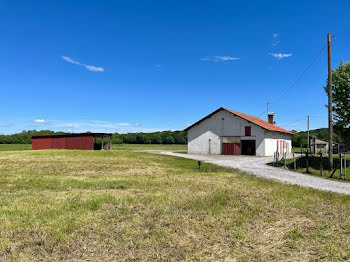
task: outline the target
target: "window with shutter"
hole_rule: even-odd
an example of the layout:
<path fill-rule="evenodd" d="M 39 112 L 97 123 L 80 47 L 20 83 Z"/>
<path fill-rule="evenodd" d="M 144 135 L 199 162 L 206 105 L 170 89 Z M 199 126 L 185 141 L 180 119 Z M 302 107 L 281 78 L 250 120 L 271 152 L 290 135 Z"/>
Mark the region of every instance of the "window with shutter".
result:
<path fill-rule="evenodd" d="M 246 126 L 245 129 L 245 136 L 251 136 L 251 127 L 250 126 Z"/>

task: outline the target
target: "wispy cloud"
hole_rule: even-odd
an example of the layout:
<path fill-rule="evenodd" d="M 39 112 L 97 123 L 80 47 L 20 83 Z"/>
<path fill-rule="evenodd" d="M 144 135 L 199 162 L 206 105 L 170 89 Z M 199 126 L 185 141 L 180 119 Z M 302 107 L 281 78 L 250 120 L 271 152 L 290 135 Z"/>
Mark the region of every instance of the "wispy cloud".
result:
<path fill-rule="evenodd" d="M 120 122 L 102 121 L 98 120 L 80 121 L 68 121 L 54 120 L 50 120 L 50 126 L 52 126 L 52 129 L 66 131 L 70 130 L 73 132 L 84 132 L 88 131 L 97 132 L 118 132 L 122 133 L 131 132 L 144 132 L 159 131 L 159 129 L 142 127 L 142 125 L 138 123 L 128 122 Z"/>
<path fill-rule="evenodd" d="M 282 59 L 285 58 L 290 57 L 293 55 L 290 53 L 270 53 L 268 54 L 278 59 Z"/>
<path fill-rule="evenodd" d="M 116 129 L 124 127 L 137 127 L 141 125 L 138 123 L 133 123 L 121 122 L 123 123 L 115 122 L 104 121 L 94 120 L 90 120 L 92 121 L 70 122 L 56 122 L 55 120 L 55 126 L 60 127 L 79 128 L 99 128 Z"/>
<path fill-rule="evenodd" d="M 82 66 L 88 70 L 90 71 L 99 72 L 103 72 L 104 70 L 105 69 L 101 67 L 91 66 L 93 65 L 88 65 L 81 63 L 78 61 L 74 60 L 71 58 L 66 56 L 62 56 L 62 59 L 70 63 L 75 64 L 81 66 Z"/>
<path fill-rule="evenodd" d="M 224 62 L 238 60 L 241 58 L 230 56 L 206 56 L 208 57 L 204 57 L 199 60 L 213 62 Z"/>
<path fill-rule="evenodd" d="M 0 127 L 2 128 L 6 128 L 11 127 L 14 125 L 11 123 L 0 123 Z"/>
<path fill-rule="evenodd" d="M 273 42 L 272 45 L 273 46 L 278 46 L 276 45 L 280 44 L 280 40 L 277 40 Z"/>
<path fill-rule="evenodd" d="M 274 33 L 273 35 L 272 33 L 272 36 L 274 40 L 272 44 L 272 46 L 278 46 L 276 45 L 280 44 L 280 40 L 277 38 L 279 38 L 279 34 L 278 33 Z"/>
<path fill-rule="evenodd" d="M 44 119 L 35 119 L 33 120 L 32 121 L 32 122 L 37 123 L 45 123 L 48 121 Z"/>
<path fill-rule="evenodd" d="M 150 127 L 144 126 L 137 122 L 124 122 L 96 120 L 79 120 L 75 121 L 65 120 L 43 119 L 39 119 L 29 120 L 33 123 L 31 126 L 27 126 L 27 128 L 36 129 L 40 129 L 44 122 L 45 129 L 49 129 L 53 131 L 61 131 L 78 133 L 90 131 L 91 132 L 108 132 L 112 133 L 116 132 L 120 133 L 137 132 L 153 132 L 169 130 L 174 130 L 166 126 L 160 127 Z"/>

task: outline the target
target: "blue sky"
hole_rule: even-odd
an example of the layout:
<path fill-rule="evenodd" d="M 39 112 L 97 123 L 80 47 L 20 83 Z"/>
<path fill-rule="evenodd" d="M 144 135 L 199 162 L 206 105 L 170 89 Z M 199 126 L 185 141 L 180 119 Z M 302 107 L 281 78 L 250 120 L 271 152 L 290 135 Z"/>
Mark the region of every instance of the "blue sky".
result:
<path fill-rule="evenodd" d="M 127 132 L 183 129 L 221 106 L 257 116 L 266 110 L 266 103 L 276 101 L 313 59 L 326 42 L 326 32 L 337 33 L 350 29 L 348 19 L 349 1 L 258 1 L 97 1 L 90 0 L 76 1 L 12 1 L 0 0 L 0 76 L 1 100 L 0 133 L 7 134 L 30 129 L 47 129 L 77 132 L 87 131 L 114 132 Z M 325 50 L 300 81 L 277 103 L 271 105 L 271 111 L 276 112 L 276 124 L 288 129 L 302 130 L 306 128 L 306 115 L 311 114 L 311 128 L 327 127 L 327 97 L 323 90 L 327 76 L 327 58 Z M 333 39 L 333 69 L 339 64 L 340 60 L 350 61 L 350 33 Z"/>

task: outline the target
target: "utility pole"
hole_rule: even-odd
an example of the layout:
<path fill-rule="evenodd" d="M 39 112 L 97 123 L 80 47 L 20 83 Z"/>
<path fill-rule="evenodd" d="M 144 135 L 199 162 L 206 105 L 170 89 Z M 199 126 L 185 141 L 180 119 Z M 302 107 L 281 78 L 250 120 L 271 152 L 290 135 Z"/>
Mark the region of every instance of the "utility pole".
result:
<path fill-rule="evenodd" d="M 309 170 L 309 154 L 310 150 L 309 152 L 310 144 L 309 129 L 309 114 L 307 117 L 307 144 L 306 159 L 307 171 L 308 175 L 310 173 Z"/>
<path fill-rule="evenodd" d="M 330 33 L 327 34 L 328 54 L 328 118 L 329 138 L 329 147 L 328 151 L 329 161 L 329 171 L 333 170 L 333 132 L 332 111 L 332 75 L 331 54 L 331 39 L 332 37 Z"/>
<path fill-rule="evenodd" d="M 309 127 L 309 120 L 310 118 L 308 114 L 307 119 L 307 152 L 310 152 L 309 147 L 310 149 L 310 142 Z"/>

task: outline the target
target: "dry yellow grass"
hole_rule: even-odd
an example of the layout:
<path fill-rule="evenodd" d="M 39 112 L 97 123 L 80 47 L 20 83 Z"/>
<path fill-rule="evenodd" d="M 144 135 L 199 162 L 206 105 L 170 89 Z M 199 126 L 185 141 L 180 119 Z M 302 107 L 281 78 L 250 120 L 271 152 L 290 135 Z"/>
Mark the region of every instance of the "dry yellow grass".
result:
<path fill-rule="evenodd" d="M 346 261 L 350 259 L 350 197 L 292 186 L 256 178 L 236 171 L 205 164 L 200 172 L 195 161 L 167 156 L 132 152 L 36 151 L 0 152 L 0 260 L 19 261 L 116 261 L 178 261 L 182 260 L 199 261 Z"/>

